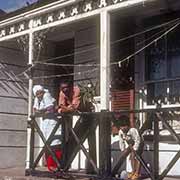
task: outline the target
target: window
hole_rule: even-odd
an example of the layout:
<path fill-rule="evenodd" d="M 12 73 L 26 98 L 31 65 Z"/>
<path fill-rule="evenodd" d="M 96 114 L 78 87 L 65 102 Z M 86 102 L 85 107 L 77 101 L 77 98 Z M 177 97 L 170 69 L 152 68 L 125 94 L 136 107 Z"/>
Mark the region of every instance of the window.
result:
<path fill-rule="evenodd" d="M 148 48 L 146 50 L 146 77 L 148 93 L 148 104 L 153 104 L 158 101 L 160 101 L 166 104 L 167 103 L 173 104 L 177 102 L 179 102 L 180 92 L 180 28 L 178 27 Z M 163 34 L 168 29 L 158 29 L 158 30 L 151 32 L 146 35 L 146 39 L 153 39 L 150 37 L 154 37 L 154 35 Z M 160 33 L 157 32 L 162 32 Z"/>

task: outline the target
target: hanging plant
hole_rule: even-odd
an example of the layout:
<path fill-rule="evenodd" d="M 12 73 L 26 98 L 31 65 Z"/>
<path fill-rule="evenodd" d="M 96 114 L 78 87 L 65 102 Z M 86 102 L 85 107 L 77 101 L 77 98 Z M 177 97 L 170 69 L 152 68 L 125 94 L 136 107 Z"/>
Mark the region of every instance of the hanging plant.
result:
<path fill-rule="evenodd" d="M 97 83 L 95 85 L 92 83 L 93 82 L 89 80 L 89 83 L 88 84 L 84 86 L 79 84 L 80 92 L 80 107 L 81 111 L 88 112 L 92 112 L 94 110 L 94 106 L 95 105 L 92 105 L 96 103 L 94 99 L 95 95 L 96 97 Z"/>

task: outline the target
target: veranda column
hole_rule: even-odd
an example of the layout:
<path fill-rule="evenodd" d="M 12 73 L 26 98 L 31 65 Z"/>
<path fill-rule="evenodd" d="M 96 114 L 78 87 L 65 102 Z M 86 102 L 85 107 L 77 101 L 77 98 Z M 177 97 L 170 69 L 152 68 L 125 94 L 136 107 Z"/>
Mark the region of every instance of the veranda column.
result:
<path fill-rule="evenodd" d="M 110 19 L 109 14 L 107 11 L 103 11 L 100 15 L 100 90 L 101 106 L 101 110 L 108 110 L 109 108 L 109 94 L 110 70 L 109 66 L 110 62 Z"/>
<path fill-rule="evenodd" d="M 32 128 L 31 127 L 29 123 L 28 122 L 27 133 L 27 145 L 26 162 L 26 169 L 31 169 L 31 166 L 34 159 L 34 129 Z M 29 84 L 28 101 L 28 121 L 31 121 L 32 109 L 32 99 L 33 95 L 32 93 L 33 85 L 32 68 L 31 70 L 31 74 L 29 80 Z M 28 62 L 29 66 L 33 66 L 33 44 L 34 40 L 33 33 L 32 30 L 29 34 L 29 58 Z M 29 25 L 31 29 L 32 27 L 32 20 L 31 20 Z"/>
<path fill-rule="evenodd" d="M 101 113 L 99 121 L 99 172 L 101 176 L 109 176 L 111 171 L 111 155 L 110 148 L 111 144 L 110 133 L 110 122 L 106 110 L 109 110 L 109 92 L 110 66 L 109 68 L 110 60 L 110 20 L 109 13 L 106 11 L 102 12 L 101 11 L 100 18 L 100 94 L 101 100 L 100 98 L 101 104 Z"/>

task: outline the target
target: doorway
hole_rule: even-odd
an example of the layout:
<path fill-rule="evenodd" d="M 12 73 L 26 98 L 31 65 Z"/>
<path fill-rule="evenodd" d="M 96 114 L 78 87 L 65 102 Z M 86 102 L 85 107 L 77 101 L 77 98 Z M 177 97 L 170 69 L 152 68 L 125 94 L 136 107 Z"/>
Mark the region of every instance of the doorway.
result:
<path fill-rule="evenodd" d="M 54 74 L 58 76 L 54 78 L 54 96 L 57 100 L 58 99 L 59 87 L 59 85 L 62 80 L 73 81 L 73 79 L 74 67 L 72 66 L 74 63 L 74 38 L 70 38 L 72 39 L 62 40 L 64 41 L 55 42 L 55 49 L 54 54 L 56 58 L 56 59 L 51 62 L 57 64 L 57 66 L 54 66 Z M 62 66 L 60 65 L 61 63 L 62 65 Z M 66 65 L 67 63 L 67 67 Z"/>

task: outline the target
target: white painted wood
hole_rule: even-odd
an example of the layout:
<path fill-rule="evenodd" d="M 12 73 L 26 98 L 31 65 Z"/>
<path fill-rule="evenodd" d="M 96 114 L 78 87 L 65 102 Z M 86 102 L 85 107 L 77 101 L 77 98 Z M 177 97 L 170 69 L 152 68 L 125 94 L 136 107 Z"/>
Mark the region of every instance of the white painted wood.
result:
<path fill-rule="evenodd" d="M 30 117 L 32 114 L 32 105 L 33 101 L 32 103 L 33 91 L 33 81 L 32 76 L 29 80 L 29 84 L 28 99 L 28 121 L 32 120 L 31 119 Z M 30 127 L 28 127 L 27 130 L 27 143 L 26 160 L 26 169 L 29 169 L 30 167 L 30 158 L 31 150 L 30 146 L 31 142 L 31 135 L 32 131 Z M 30 32 L 29 35 L 29 58 L 28 63 L 29 65 L 33 65 L 33 41 L 34 43 L 33 39 L 34 39 L 33 35 L 32 30 L 30 29 L 32 31 Z M 30 25 L 30 27 L 31 29 L 32 28 L 32 24 L 33 24 L 31 20 Z"/>
<path fill-rule="evenodd" d="M 34 38 L 32 30 L 33 23 L 31 20 L 30 24 L 31 32 L 29 34 L 29 55 L 28 64 L 33 66 L 33 60 L 34 56 L 33 51 L 34 42 Z M 30 77 L 29 82 L 29 89 L 28 104 L 28 118 L 32 113 L 32 99 L 33 95 L 32 92 L 33 92 L 32 90 L 33 86 L 33 82 L 32 77 Z"/>
<path fill-rule="evenodd" d="M 71 17 L 66 18 L 55 21 L 48 24 L 46 24 L 36 27 L 33 28 L 33 32 L 34 32 L 46 29 L 53 27 L 60 26 L 58 25 L 63 25 L 76 21 L 88 18 L 89 17 L 98 15 L 102 12 L 104 11 L 108 11 L 110 12 L 119 9 L 127 7 L 132 7 L 130 6 L 136 5 L 142 3 L 146 1 L 154 1 L 152 0 L 130 0 L 128 1 L 127 1 L 116 4 L 102 8 L 98 9 L 88 12 Z M 24 35 L 30 33 L 30 31 L 29 29 L 27 30 L 13 34 L 5 36 L 0 38 L 0 42 L 3 41 L 7 40 Z M 10 19 L 7 19 L 7 22 L 3 24 L 0 21 L 0 28 L 3 26 L 7 25 L 12 24 Z M 22 19 L 20 20 L 24 20 L 26 19 L 25 16 L 20 18 Z M 44 9 L 43 12 L 44 14 L 46 11 L 46 9 Z"/>
<path fill-rule="evenodd" d="M 60 0 L 55 2 L 54 2 L 36 9 L 34 9 L 32 10 L 18 15 L 4 20 L 0 22 L 0 26 L 3 26 L 18 22 L 19 21 L 26 19 L 32 18 L 37 16 L 38 15 L 50 12 L 51 11 L 55 10 L 59 8 L 61 8 L 65 6 L 70 5 L 74 3 L 80 1 L 74 0 L 68 0 L 70 1 L 64 0 Z"/>
<path fill-rule="evenodd" d="M 130 0 L 128 1 L 127 1 L 120 3 L 109 6 L 102 8 L 98 9 L 85 13 L 81 14 L 71 17 L 64 19 L 59 20 L 61 21 L 57 21 L 47 24 L 34 28 L 33 29 L 34 32 L 37 31 L 52 27 L 53 27 L 63 24 L 72 23 L 70 22 L 81 20 L 89 17 L 98 15 L 103 12 L 105 11 L 109 11 L 110 12 L 118 9 L 121 8 L 129 7 L 149 0 Z"/>
<path fill-rule="evenodd" d="M 107 11 L 103 11 L 100 15 L 100 88 L 101 106 L 101 110 L 104 110 L 109 109 L 109 93 L 110 75 L 110 70 L 109 66 L 110 62 L 110 16 L 108 12 Z"/>
<path fill-rule="evenodd" d="M 29 30 L 31 30 L 29 34 L 29 55 L 28 64 L 31 65 L 33 64 L 33 41 L 34 43 L 33 37 L 33 33 L 31 29 Z M 33 23 L 32 19 L 29 24 L 29 25 L 32 29 Z"/>
<path fill-rule="evenodd" d="M 9 40 L 15 38 L 25 35 L 31 32 L 30 31 L 29 29 L 24 31 L 23 31 L 12 34 L 5 36 L 0 38 L 0 42 Z"/>
<path fill-rule="evenodd" d="M 24 152 L 25 148 L 14 148 L 10 147 L 8 148 L 4 148 L 0 147 L 0 153 L 1 151 L 0 157 L 1 159 L 0 168 L 5 170 L 6 169 L 14 167 L 22 167 L 22 162 L 25 158 L 25 154 Z M 4 177 L 2 177 L 3 175 L 1 177 L 1 179 L 9 179 L 9 180 L 13 178 L 9 177 L 11 175 Z M 7 154 L 9 155 L 7 159 Z"/>

